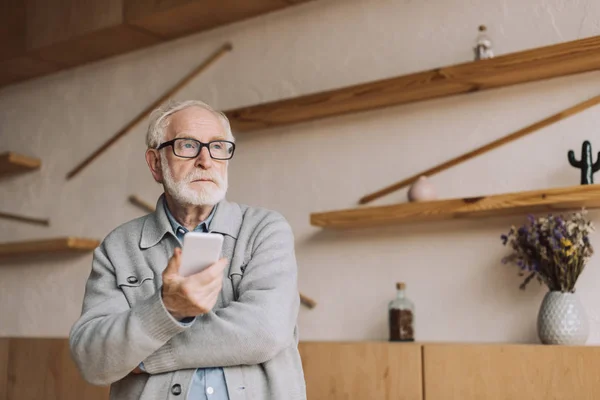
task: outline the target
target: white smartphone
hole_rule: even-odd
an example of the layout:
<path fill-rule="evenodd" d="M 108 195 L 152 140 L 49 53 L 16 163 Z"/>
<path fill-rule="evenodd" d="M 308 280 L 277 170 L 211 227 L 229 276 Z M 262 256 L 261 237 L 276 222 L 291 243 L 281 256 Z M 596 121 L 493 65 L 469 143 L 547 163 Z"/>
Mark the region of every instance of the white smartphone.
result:
<path fill-rule="evenodd" d="M 200 272 L 217 261 L 220 257 L 222 249 L 223 237 L 221 234 L 197 232 L 188 232 L 184 236 L 180 269 L 179 271 L 181 276 L 189 276 Z"/>

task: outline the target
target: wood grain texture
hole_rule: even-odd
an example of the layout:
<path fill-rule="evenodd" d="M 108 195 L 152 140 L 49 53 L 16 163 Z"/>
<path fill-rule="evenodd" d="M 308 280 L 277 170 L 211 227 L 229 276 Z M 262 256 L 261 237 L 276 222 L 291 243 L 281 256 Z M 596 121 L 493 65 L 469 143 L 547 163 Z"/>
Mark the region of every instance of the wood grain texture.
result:
<path fill-rule="evenodd" d="M 84 381 L 71 358 L 67 339 L 25 338 L 10 338 L 9 373 L 10 378 L 7 386 L 8 400 L 78 400 L 82 399 L 89 400 L 108 400 L 109 387 L 93 386 Z"/>
<path fill-rule="evenodd" d="M 370 194 L 363 197 L 359 200 L 359 204 L 366 204 L 381 197 L 414 183 L 421 176 L 429 177 L 452 167 L 466 161 L 532 133 L 542 128 L 562 120 L 583 111 L 600 103 L 600 94 L 559 112 L 555 114 L 492 142 L 461 155 L 436 166 L 416 174 L 411 177 Z"/>
<path fill-rule="evenodd" d="M 563 76 L 600 69 L 600 36 L 588 38 L 499 56 L 494 58 L 445 67 L 314 94 L 230 110 L 226 112 L 231 121 L 234 131 L 250 131 L 363 111 L 490 89 Z"/>
<path fill-rule="evenodd" d="M 150 46 L 181 36 L 242 20 L 311 0 L 210 0 L 206 1 L 190 0 L 112 0 L 91 2 L 75 0 L 58 0 L 51 2 L 43 0 L 0 0 L 2 11 L 0 18 L 0 44 L 3 50 L 0 56 L 0 87 L 20 82 Z"/>
<path fill-rule="evenodd" d="M 8 373 L 9 351 L 9 346 L 10 342 L 9 338 L 0 338 L 0 400 L 8 400 Z"/>
<path fill-rule="evenodd" d="M 600 347 L 583 346 L 507 345 L 442 344 L 424 345 L 424 367 L 425 399 L 430 400 L 541 400 L 594 400 L 600 398 L 600 379 L 597 374 L 600 367 Z"/>
<path fill-rule="evenodd" d="M 295 4 L 311 0 L 288 1 L 284 0 L 207 0 L 203 1 L 191 0 L 166 0 L 158 2 L 154 0 L 125 0 L 124 7 L 125 20 L 130 24 L 144 29 L 166 38 L 176 38 L 196 32 L 203 31 L 285 8 Z"/>
<path fill-rule="evenodd" d="M 307 388 L 307 400 L 362 400 L 366 399 L 397 400 L 422 400 L 422 383 L 421 346 L 417 344 L 392 344 L 385 342 L 349 342 L 345 343 L 331 342 L 301 342 L 299 346 Z"/>
<path fill-rule="evenodd" d="M 344 210 L 311 214 L 310 221 L 313 226 L 334 229 L 350 229 L 391 225 L 412 222 L 481 218 L 495 216 L 522 214 L 561 210 L 572 210 L 584 207 L 591 209 L 600 207 L 600 185 L 580 185 L 576 186 L 528 191 L 488 196 L 417 202 L 411 202 L 385 206 L 356 208 Z"/>
<path fill-rule="evenodd" d="M 0 155 L 0 176 L 12 175 L 31 171 L 39 169 L 41 165 L 41 161 L 38 159 L 20 154 L 12 152 L 6 152 L 1 154 Z"/>
<path fill-rule="evenodd" d="M 23 0 L 0 0 L 0 10 L 3 10 L 0 14 L 0 49 L 3 49 L 0 53 L 0 61 L 24 55 L 26 51 L 26 9 Z"/>
<path fill-rule="evenodd" d="M 18 257 L 62 253 L 75 253 L 88 252 L 92 251 L 100 244 L 100 240 L 75 237 L 66 237 L 53 239 L 24 241 L 16 242 L 0 243 L 0 259 L 12 257 Z"/>
<path fill-rule="evenodd" d="M 54 62 L 44 60 L 33 54 L 29 54 L 1 61 L 0 62 L 0 85 L 5 85 L 48 74 L 59 71 L 62 67 Z"/>
<path fill-rule="evenodd" d="M 36 50 L 36 54 L 41 58 L 45 60 L 69 67 L 81 65 L 146 47 L 159 43 L 160 39 L 150 34 L 138 30 L 125 25 L 119 25 L 106 28 L 100 29 L 75 37 L 70 38 L 69 40 L 52 44 Z"/>
<path fill-rule="evenodd" d="M 23 0 L 27 8 L 27 19 L 26 23 L 27 37 L 27 50 L 36 50 L 54 44 L 67 41 L 88 33 L 119 25 L 123 22 L 123 0 L 84 1 L 78 0 Z"/>

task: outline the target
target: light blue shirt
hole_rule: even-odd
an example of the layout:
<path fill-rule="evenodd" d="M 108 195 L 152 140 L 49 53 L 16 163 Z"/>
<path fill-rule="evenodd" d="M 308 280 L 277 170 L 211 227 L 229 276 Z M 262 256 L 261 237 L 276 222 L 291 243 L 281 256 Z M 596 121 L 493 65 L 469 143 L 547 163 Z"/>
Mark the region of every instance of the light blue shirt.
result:
<path fill-rule="evenodd" d="M 187 400 L 229 400 L 224 372 L 222 368 L 199 368 L 194 375 Z M 185 227 L 178 223 L 169 210 L 165 201 L 165 210 L 175 234 L 181 243 L 184 236 L 188 231 Z M 210 215 L 200 224 L 193 230 L 197 232 L 208 232 L 209 225 L 215 213 L 216 207 L 214 207 Z"/>

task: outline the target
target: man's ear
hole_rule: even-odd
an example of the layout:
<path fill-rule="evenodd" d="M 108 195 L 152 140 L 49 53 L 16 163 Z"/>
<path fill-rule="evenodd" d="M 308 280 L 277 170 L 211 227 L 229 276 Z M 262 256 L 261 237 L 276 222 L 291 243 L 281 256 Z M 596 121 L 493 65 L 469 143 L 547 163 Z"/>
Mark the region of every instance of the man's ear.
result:
<path fill-rule="evenodd" d="M 148 149 L 145 155 L 146 161 L 149 167 L 153 177 L 155 181 L 159 183 L 163 183 L 163 177 L 162 172 L 160 155 L 156 149 Z"/>

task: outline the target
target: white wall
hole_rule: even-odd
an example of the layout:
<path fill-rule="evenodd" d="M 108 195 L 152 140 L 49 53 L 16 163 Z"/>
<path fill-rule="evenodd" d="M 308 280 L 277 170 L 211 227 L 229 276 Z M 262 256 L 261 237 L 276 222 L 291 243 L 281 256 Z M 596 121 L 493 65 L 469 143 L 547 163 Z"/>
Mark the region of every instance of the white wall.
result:
<path fill-rule="evenodd" d="M 101 238 L 118 225 L 143 213 L 126 201 L 133 192 L 154 203 L 161 190 L 152 180 L 143 158 L 146 121 L 70 182 L 64 175 L 225 41 L 232 41 L 235 50 L 180 92 L 176 98 L 200 98 L 222 110 L 320 91 L 471 60 L 473 43 L 479 24 L 487 24 L 497 55 L 597 35 L 600 30 L 600 3 L 593 0 L 513 0 L 439 0 L 435 1 L 321 0 L 260 18 L 0 90 L 0 151 L 13 150 L 43 158 L 41 171 L 1 181 L 1 210 L 52 218 L 48 228 L 0 220 L 0 241 L 75 235 Z M 417 307 L 416 336 L 421 341 L 536 342 L 535 319 L 545 288 L 534 284 L 524 293 L 515 269 L 499 263 L 505 251 L 498 236 L 523 217 L 408 225 L 384 230 L 360 229 L 355 232 L 325 233 L 309 225 L 309 213 L 355 206 L 361 196 L 511 132 L 599 93 L 599 72 L 565 78 L 376 111 L 237 136 L 239 147 L 230 170 L 230 200 L 277 209 L 288 218 L 296 234 L 301 291 L 319 301 L 315 310 L 302 309 L 299 322 L 302 340 L 362 340 L 387 338 L 387 303 L 395 295 L 395 281 L 404 280 Z M 579 173 L 567 163 L 569 148 L 579 153 L 582 140 L 590 139 L 597 153 L 600 109 L 594 108 L 431 178 L 443 199 L 579 184 Z M 0 269 L 0 336 L 66 336 L 80 309 L 83 287 L 90 269 L 91 253 L 86 256 L 3 263 Z M 592 321 L 591 344 L 600 341 L 597 282 L 600 277 L 600 254 L 591 261 L 577 287 Z M 381 204 L 407 201 L 405 190 L 376 201 Z"/>

